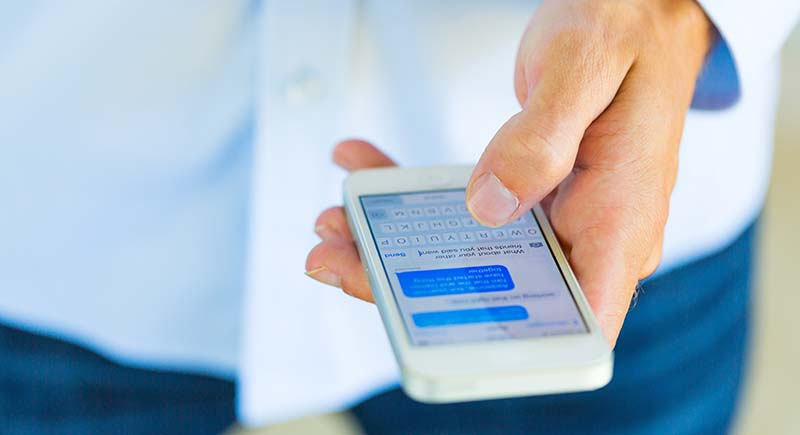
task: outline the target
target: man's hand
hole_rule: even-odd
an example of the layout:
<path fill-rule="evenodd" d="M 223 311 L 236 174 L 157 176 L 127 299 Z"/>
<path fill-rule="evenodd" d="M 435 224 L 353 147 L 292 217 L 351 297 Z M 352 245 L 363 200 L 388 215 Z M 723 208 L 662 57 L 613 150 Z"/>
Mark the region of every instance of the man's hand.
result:
<path fill-rule="evenodd" d="M 319 281 L 343 289 L 348 295 L 373 303 L 373 297 L 342 207 L 333 207 L 322 212 L 315 223 L 315 231 L 322 240 L 309 254 L 306 263 L 306 274 Z M 338 144 L 334 151 L 333 159 L 336 164 L 350 172 L 361 169 L 394 166 L 394 162 L 369 143 L 358 140 L 350 140 Z"/>
<path fill-rule="evenodd" d="M 615 344 L 638 280 L 652 273 L 660 261 L 665 223 L 677 169 L 678 145 L 698 74 L 713 38 L 711 25 L 701 8 L 692 0 L 545 0 L 534 16 L 522 40 L 516 64 L 515 90 L 523 109 L 503 125 L 488 146 L 477 165 L 467 189 L 467 206 L 476 219 L 487 226 L 500 226 L 514 219 L 543 200 L 554 228 L 609 342 Z M 371 301 L 371 295 L 340 207 L 322 213 L 316 230 L 324 240 L 309 255 L 307 266 L 310 276 L 341 287 L 356 297 Z M 337 147 L 335 160 L 347 169 L 393 164 L 390 160 L 365 142 L 346 142 Z"/>

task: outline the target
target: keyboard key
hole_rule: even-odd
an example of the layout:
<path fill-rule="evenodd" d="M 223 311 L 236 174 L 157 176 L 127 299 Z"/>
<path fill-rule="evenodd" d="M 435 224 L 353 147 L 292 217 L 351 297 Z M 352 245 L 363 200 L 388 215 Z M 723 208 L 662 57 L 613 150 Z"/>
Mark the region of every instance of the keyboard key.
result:
<path fill-rule="evenodd" d="M 426 237 L 428 243 L 433 244 L 439 244 L 443 242 L 442 238 L 440 235 L 436 234 L 431 234 Z"/>
<path fill-rule="evenodd" d="M 441 220 L 433 220 L 429 222 L 429 226 L 431 230 L 443 230 L 445 229 L 445 225 L 443 221 Z"/>
<path fill-rule="evenodd" d="M 387 233 L 393 233 L 397 230 L 396 229 L 395 225 L 391 223 L 384 223 L 380 224 L 381 231 Z"/>
<path fill-rule="evenodd" d="M 489 231 L 487 230 L 481 230 L 476 232 L 477 236 L 478 239 L 484 241 L 491 240 L 491 235 Z"/>
<path fill-rule="evenodd" d="M 384 219 L 388 218 L 388 214 L 387 214 L 386 210 L 381 209 L 377 209 L 369 212 L 369 218 L 372 219 Z"/>
<path fill-rule="evenodd" d="M 444 234 L 443 235 L 443 240 L 447 243 L 451 243 L 458 242 L 459 240 L 458 235 L 455 233 L 446 233 Z"/>
<path fill-rule="evenodd" d="M 408 217 L 406 210 L 402 209 L 393 209 L 391 212 L 393 218 L 398 219 L 404 219 Z"/>
<path fill-rule="evenodd" d="M 526 233 L 530 236 L 535 236 L 539 235 L 539 231 L 535 228 L 534 227 L 530 227 L 526 229 Z"/>
<path fill-rule="evenodd" d="M 458 206 L 457 204 L 457 209 L 460 214 L 467 214 L 469 213 L 467 208 L 465 204 L 459 204 Z"/>
<path fill-rule="evenodd" d="M 446 224 L 448 228 L 457 228 L 461 227 L 461 223 L 459 219 L 451 218 L 453 219 L 450 219 L 446 220 Z"/>
<path fill-rule="evenodd" d="M 525 237 L 525 233 L 522 229 L 516 228 L 514 228 L 510 230 L 509 229 L 508 233 L 511 238 L 521 238 Z"/>
<path fill-rule="evenodd" d="M 408 209 L 408 216 L 412 218 L 419 218 L 424 216 L 424 211 L 420 208 L 412 208 Z"/>
<path fill-rule="evenodd" d="M 439 215 L 439 211 L 437 207 L 429 206 L 431 207 L 425 207 L 424 212 L 426 216 L 437 216 Z"/>
<path fill-rule="evenodd" d="M 413 228 L 411 223 L 398 223 L 397 226 L 398 231 L 403 232 L 410 232 L 414 229 Z"/>
<path fill-rule="evenodd" d="M 409 241 L 407 237 L 403 236 L 399 237 L 394 238 L 394 242 L 397 246 L 402 247 L 407 246 L 409 245 Z"/>
<path fill-rule="evenodd" d="M 470 217 L 466 217 L 461 219 L 461 222 L 464 227 L 473 227 L 477 226 L 477 223 Z"/>
<path fill-rule="evenodd" d="M 456 214 L 456 208 L 457 207 L 448 205 L 449 206 L 442 206 L 440 210 L 442 215 L 452 215 Z"/>
<path fill-rule="evenodd" d="M 466 242 L 472 242 L 476 240 L 476 237 L 474 233 L 470 232 L 461 232 L 459 234 L 461 241 Z"/>
<path fill-rule="evenodd" d="M 507 237 L 507 231 L 503 229 L 497 229 L 492 231 L 492 234 L 495 239 L 506 239 Z"/>
<path fill-rule="evenodd" d="M 428 223 L 424 221 L 416 221 L 418 222 L 414 222 L 414 227 L 416 231 L 425 231 L 429 230 Z"/>
<path fill-rule="evenodd" d="M 412 245 L 423 245 L 427 244 L 425 236 L 421 235 L 414 235 L 416 236 L 412 236 L 409 238 Z"/>
<path fill-rule="evenodd" d="M 392 246 L 392 240 L 389 238 L 378 238 L 377 241 L 378 245 L 383 248 L 384 247 L 388 247 Z"/>

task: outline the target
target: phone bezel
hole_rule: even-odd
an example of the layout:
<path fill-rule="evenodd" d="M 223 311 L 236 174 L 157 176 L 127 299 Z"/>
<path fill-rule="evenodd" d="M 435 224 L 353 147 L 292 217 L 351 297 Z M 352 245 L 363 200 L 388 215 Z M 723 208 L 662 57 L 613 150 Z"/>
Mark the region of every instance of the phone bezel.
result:
<path fill-rule="evenodd" d="M 533 210 L 545 238 L 587 328 L 587 333 L 439 345 L 419 346 L 412 344 L 376 247 L 360 200 L 361 196 L 368 195 L 465 188 L 472 170 L 471 166 L 449 166 L 422 168 L 385 168 L 356 171 L 344 181 L 344 201 L 349 223 L 367 273 L 376 303 L 398 361 L 403 369 L 430 376 L 457 376 L 499 371 L 513 372 L 522 370 L 582 367 L 605 363 L 610 359 L 611 350 L 572 271 L 543 210 L 537 205 Z"/>

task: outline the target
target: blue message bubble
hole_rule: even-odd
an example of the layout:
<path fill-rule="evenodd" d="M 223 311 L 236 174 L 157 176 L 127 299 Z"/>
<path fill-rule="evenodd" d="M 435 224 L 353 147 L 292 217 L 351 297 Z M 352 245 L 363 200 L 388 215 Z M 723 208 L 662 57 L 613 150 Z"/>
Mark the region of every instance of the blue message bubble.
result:
<path fill-rule="evenodd" d="M 501 265 L 482 266 L 403 272 L 396 273 L 403 292 L 407 297 L 427 297 L 513 290 L 514 284 L 507 268 Z"/>
<path fill-rule="evenodd" d="M 465 324 L 526 320 L 529 316 L 527 311 L 523 306 L 516 305 L 512 306 L 492 307 L 450 311 L 445 311 L 427 312 L 412 314 L 412 319 L 415 325 L 421 328 Z"/>

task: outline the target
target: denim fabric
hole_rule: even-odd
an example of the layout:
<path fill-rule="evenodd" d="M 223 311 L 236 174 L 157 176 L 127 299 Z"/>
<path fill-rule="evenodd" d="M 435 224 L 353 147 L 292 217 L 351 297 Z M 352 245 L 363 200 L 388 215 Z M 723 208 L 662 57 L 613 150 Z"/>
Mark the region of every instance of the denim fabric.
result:
<path fill-rule="evenodd" d="M 0 325 L 0 435 L 63 434 L 217 434 L 234 422 L 234 382 L 203 376 L 161 371 L 144 370 L 119 365 L 76 345 Z"/>

